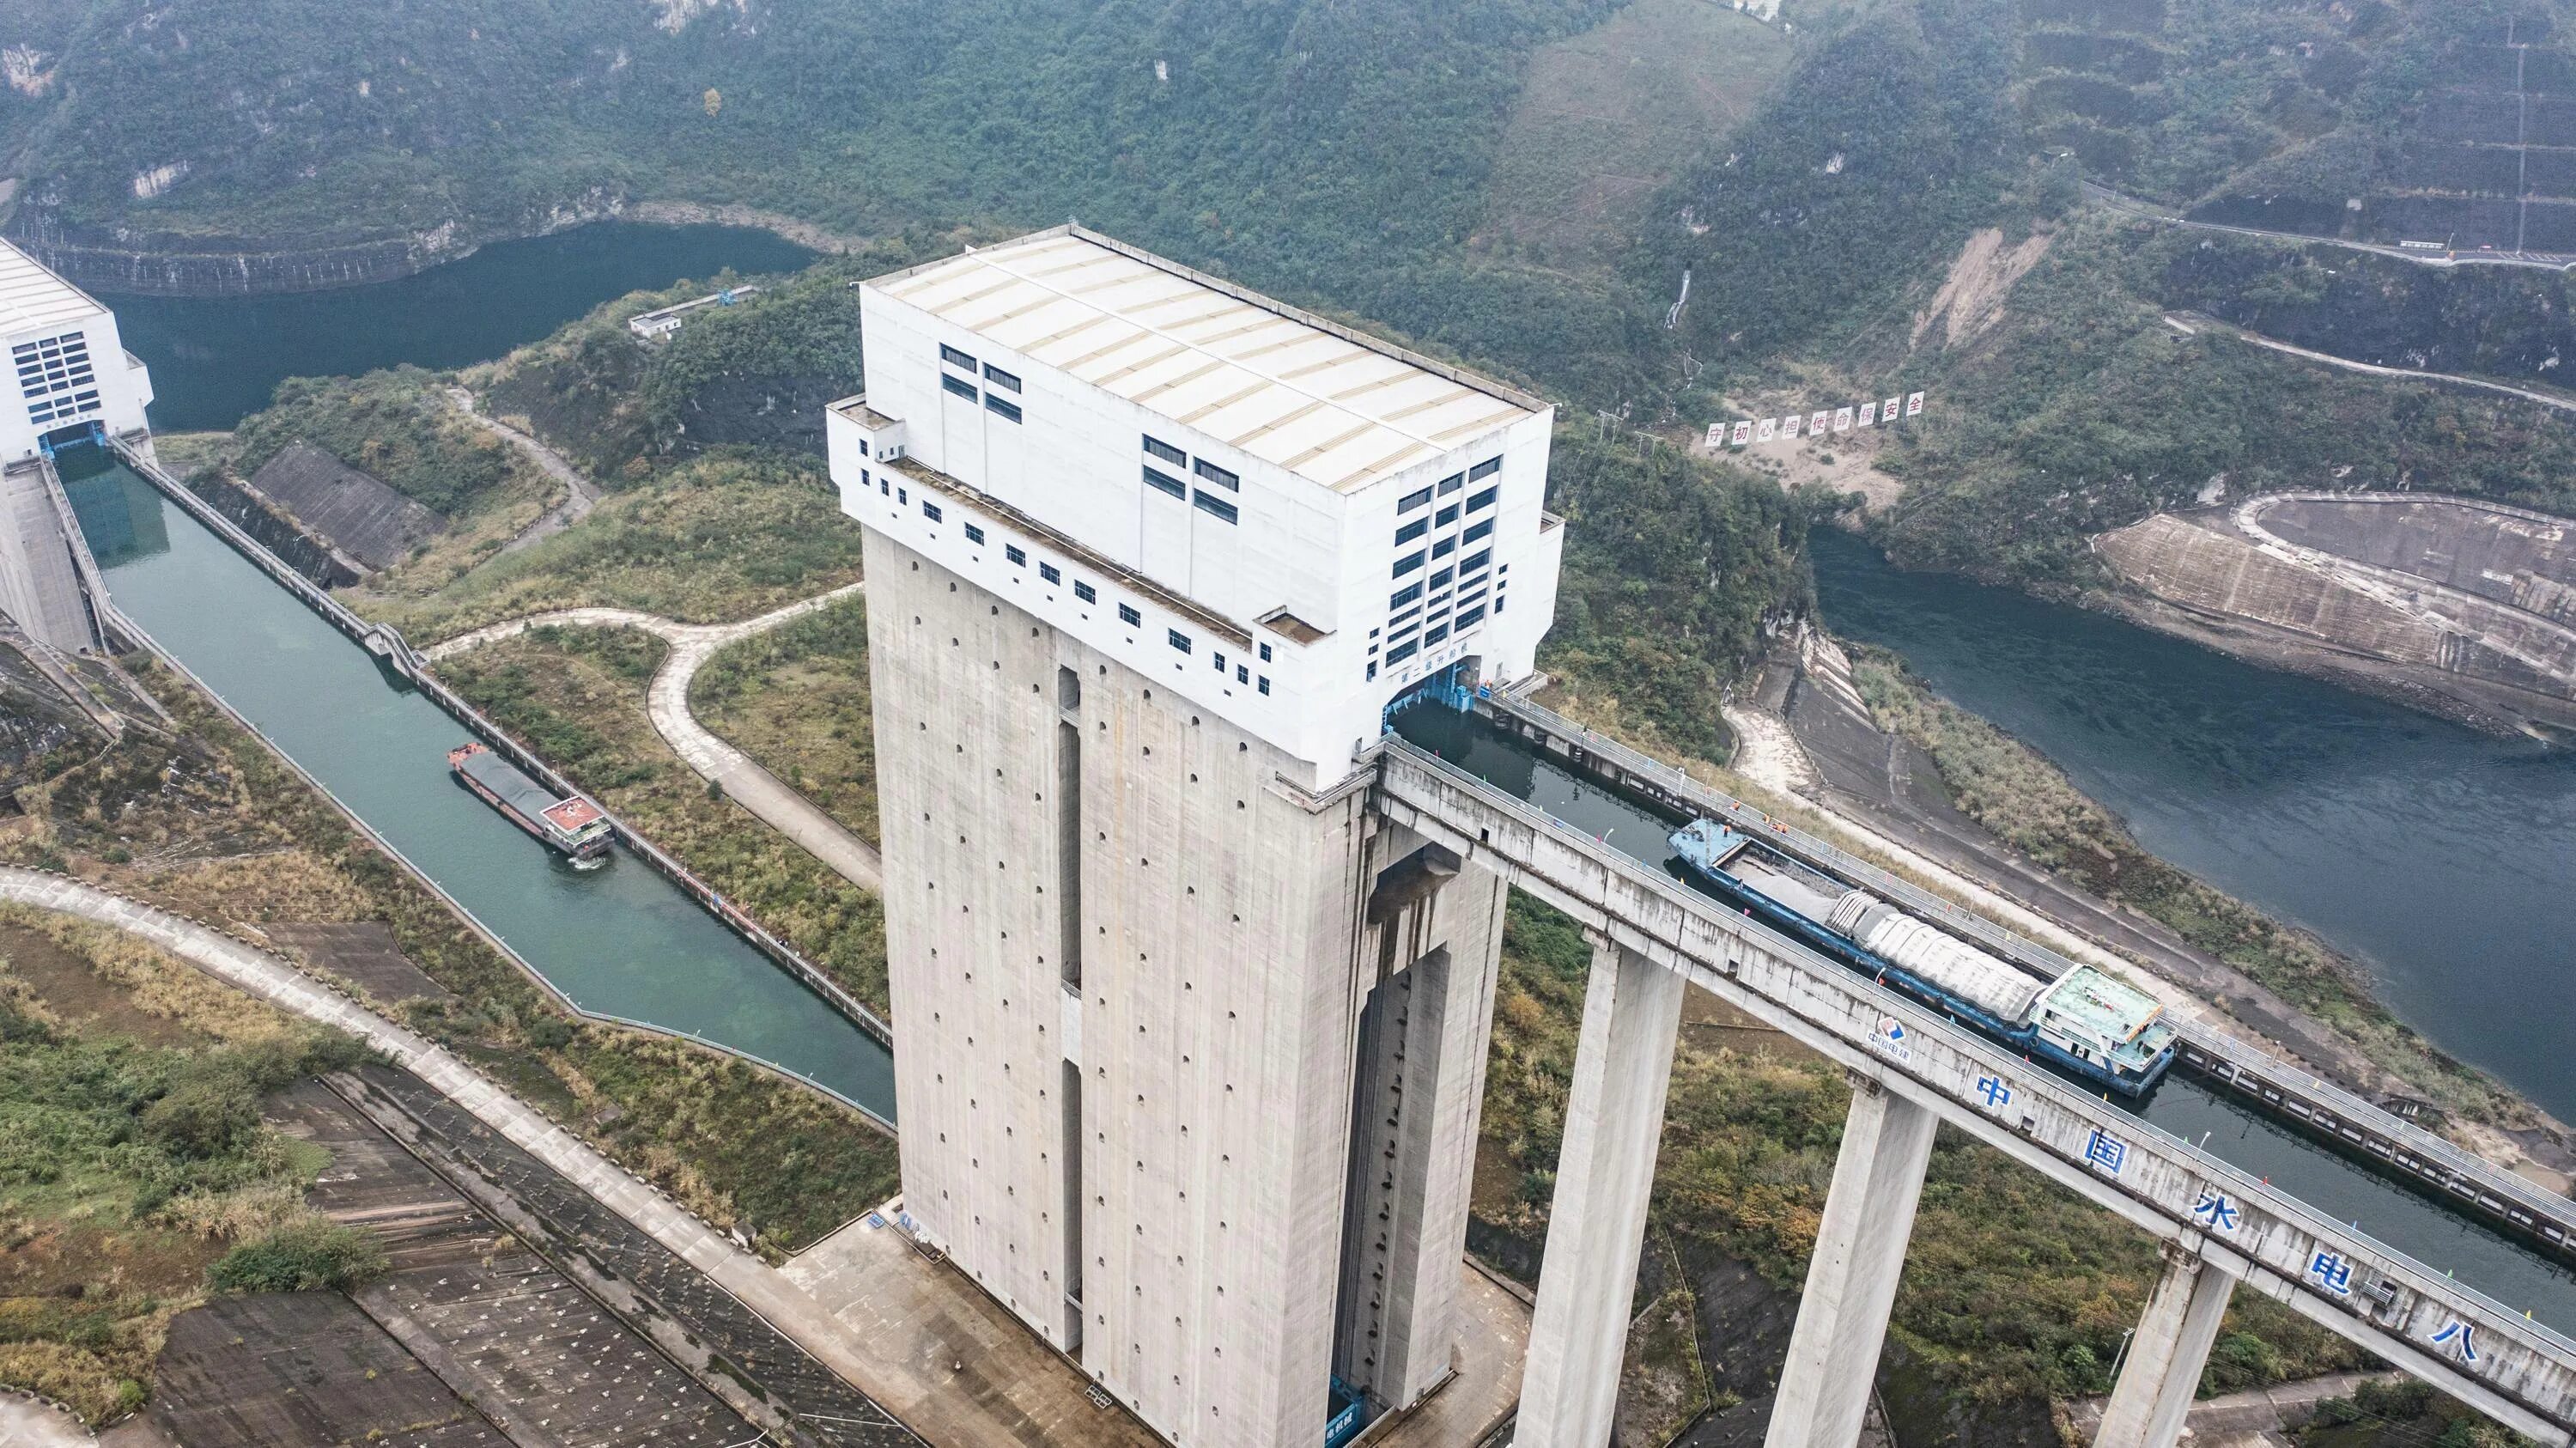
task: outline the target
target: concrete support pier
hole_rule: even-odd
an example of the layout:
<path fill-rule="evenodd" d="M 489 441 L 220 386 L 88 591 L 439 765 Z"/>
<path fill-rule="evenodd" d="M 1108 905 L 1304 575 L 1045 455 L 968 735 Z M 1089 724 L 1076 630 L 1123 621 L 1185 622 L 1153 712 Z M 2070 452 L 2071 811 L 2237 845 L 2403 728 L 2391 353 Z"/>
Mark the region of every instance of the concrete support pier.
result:
<path fill-rule="evenodd" d="M 2094 1442 L 2096 1448 L 2173 1448 L 2180 1436 L 2235 1285 L 2235 1279 L 2214 1263 L 2168 1248 L 2168 1262 L 2136 1330 Z"/>
<path fill-rule="evenodd" d="M 1533 1320 L 1515 1442 L 1519 1448 L 1603 1448 L 1609 1439 L 1684 987 L 1682 977 L 1632 952 L 1596 945 L 1565 1121 L 1554 1201 Z"/>
<path fill-rule="evenodd" d="M 1856 1089 L 1765 1442 L 1767 1448 L 1852 1448 L 1860 1432 L 1910 1236 L 1937 1123 L 1935 1112 L 1863 1080 Z"/>

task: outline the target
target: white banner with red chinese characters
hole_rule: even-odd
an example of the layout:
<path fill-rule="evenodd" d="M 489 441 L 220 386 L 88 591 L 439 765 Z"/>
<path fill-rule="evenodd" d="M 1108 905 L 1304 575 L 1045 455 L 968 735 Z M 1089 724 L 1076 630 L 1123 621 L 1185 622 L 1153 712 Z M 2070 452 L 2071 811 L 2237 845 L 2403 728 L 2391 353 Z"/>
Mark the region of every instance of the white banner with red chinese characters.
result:
<path fill-rule="evenodd" d="M 1710 423 L 1703 443 L 1711 452 L 1805 439 L 1892 424 L 1919 416 L 1925 408 L 1925 392 L 1915 391 L 1905 395 L 1781 416 Z"/>

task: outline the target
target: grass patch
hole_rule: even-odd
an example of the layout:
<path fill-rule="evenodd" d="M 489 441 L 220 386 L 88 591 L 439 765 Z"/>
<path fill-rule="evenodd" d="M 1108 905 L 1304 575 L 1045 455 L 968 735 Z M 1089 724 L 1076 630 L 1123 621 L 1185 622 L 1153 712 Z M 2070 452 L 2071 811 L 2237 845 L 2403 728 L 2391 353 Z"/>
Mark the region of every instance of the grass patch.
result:
<path fill-rule="evenodd" d="M 860 554 L 860 528 L 840 513 L 836 496 L 818 468 L 782 459 L 730 454 L 701 458 L 605 500 L 578 526 L 521 550 L 499 554 L 425 593 L 409 594 L 388 585 L 349 591 L 348 600 L 357 611 L 400 627 L 415 642 L 424 644 L 499 620 L 577 606 L 622 606 L 690 622 L 714 622 L 755 615 L 857 578 Z"/>
<path fill-rule="evenodd" d="M 1534 52 L 1497 156 L 1488 237 L 1507 254 L 1548 266 L 1590 268 L 1608 265 L 1638 222 L 1651 196 L 1707 147 L 1722 144 L 1786 70 L 1792 47 L 1782 30 L 1707 0 L 1637 0 L 1590 30 L 1554 41 Z"/>
<path fill-rule="evenodd" d="M 440 393 L 442 378 L 421 368 L 407 366 L 351 378 L 290 378 L 280 384 L 269 407 L 242 420 L 233 431 L 234 464 L 245 478 L 299 440 L 329 453 L 445 517 L 462 514 L 486 494 L 507 484 L 528 466 L 506 443 L 461 416 Z"/>
<path fill-rule="evenodd" d="M 323 1163 L 319 1152 L 262 1124 L 259 1101 L 268 1093 L 308 1074 L 356 1063 L 366 1054 L 354 1039 L 313 1026 L 202 982 L 189 967 L 114 932 L 12 909 L 0 959 L 0 1383 L 61 1399 L 92 1425 L 140 1406 L 170 1317 L 202 1299 L 208 1265 L 225 1257 L 228 1245 L 308 1230 L 301 1194 Z M 131 1010 L 119 1017 L 69 1019 L 54 1010 L 56 998 L 88 999 L 74 973 L 132 986 Z M 133 1030 L 146 1017 L 170 1029 Z"/>
<path fill-rule="evenodd" d="M 2111 813 L 2078 791 L 2052 763 L 1984 720 L 1937 697 L 1890 652 L 1863 647 L 1852 650 L 1854 680 L 1881 726 L 1920 745 L 1933 756 L 1945 788 L 1964 813 L 2028 858 L 2100 898 L 2131 906 L 2273 991 L 2448 1111 L 2509 1128 L 2539 1125 L 2534 1109 L 2476 1069 L 2445 1054 L 2395 1017 L 2375 997 L 2362 969 L 2304 932 L 2288 927 L 2144 851 Z"/>
<path fill-rule="evenodd" d="M 692 682 L 690 708 L 700 720 L 870 843 L 878 842 L 877 802 L 865 602 L 853 595 L 812 614 L 730 646 L 707 659 Z"/>
<path fill-rule="evenodd" d="M 1945 1129 L 1936 1144 L 1891 1325 L 1945 1396 L 1987 1405 L 2036 1396 L 2061 1398 L 2109 1391 L 2109 1366 L 2161 1269 L 2153 1240 L 2004 1156 Z M 1744 1050 L 1719 1033 L 1685 1029 L 1676 1050 L 1651 1208 L 1653 1230 L 1685 1248 L 1695 1245 L 1748 1262 L 1765 1280 L 1794 1291 L 1802 1284 L 1849 1106 L 1850 1090 L 1837 1068 L 1792 1046 Z M 1481 1126 L 1487 1152 L 1507 1159 L 1521 1183 L 1517 1200 L 1501 1207 L 1480 1198 L 1480 1225 L 1528 1241 L 1543 1236 L 1591 953 L 1572 920 L 1517 892 L 1510 899 Z M 2277 1305 L 2249 1295 L 2237 1300 L 2203 1386 L 2214 1393 L 2356 1366 L 2353 1348 Z"/>
<path fill-rule="evenodd" d="M 317 1218 L 286 1224 L 233 1248 L 208 1268 L 208 1285 L 224 1292 L 290 1292 L 329 1289 L 350 1290 L 382 1274 L 387 1264 L 386 1255 L 369 1232 Z"/>
<path fill-rule="evenodd" d="M 646 706 L 646 688 L 666 649 L 660 639 L 633 629 L 549 628 L 485 646 L 444 665 L 444 677 L 464 696 L 810 959 L 873 1010 L 888 1009 L 882 904 L 718 792 L 687 767 L 654 730 Z"/>

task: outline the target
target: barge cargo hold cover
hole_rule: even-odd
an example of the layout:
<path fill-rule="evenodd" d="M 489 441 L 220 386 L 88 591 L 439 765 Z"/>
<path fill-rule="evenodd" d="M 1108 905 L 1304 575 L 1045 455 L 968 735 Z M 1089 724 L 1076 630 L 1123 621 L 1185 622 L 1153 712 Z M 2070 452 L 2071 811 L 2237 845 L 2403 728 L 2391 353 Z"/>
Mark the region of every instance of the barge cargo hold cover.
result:
<path fill-rule="evenodd" d="M 523 829 L 585 869 L 605 862 L 614 832 L 603 810 L 582 795 L 559 796 L 535 781 L 480 742 L 470 742 L 451 751 L 448 760 L 461 783 Z"/>

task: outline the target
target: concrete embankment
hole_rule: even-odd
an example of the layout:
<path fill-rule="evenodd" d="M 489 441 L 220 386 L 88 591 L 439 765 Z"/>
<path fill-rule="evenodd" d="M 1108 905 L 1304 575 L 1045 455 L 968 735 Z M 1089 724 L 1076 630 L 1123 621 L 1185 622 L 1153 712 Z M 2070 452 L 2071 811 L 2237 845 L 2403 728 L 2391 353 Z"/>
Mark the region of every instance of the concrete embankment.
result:
<path fill-rule="evenodd" d="M 2112 605 L 2139 622 L 2266 665 L 2321 675 L 2489 730 L 2576 728 L 2576 541 L 2566 520 L 2473 499 L 2387 494 L 2283 493 L 2259 497 L 2229 509 L 2158 515 L 2094 539 L 2095 552 L 2131 590 L 2111 596 Z"/>
<path fill-rule="evenodd" d="M 306 238 L 184 235 L 71 224 L 30 209 L 8 226 L 10 239 L 48 267 L 81 286 L 100 292 L 178 296 L 248 295 L 325 290 L 391 280 L 469 256 L 485 242 L 546 234 L 619 214 L 627 203 L 610 192 L 595 190 L 560 203 L 479 224 L 452 220 L 435 227 L 391 235 L 318 243 Z"/>

